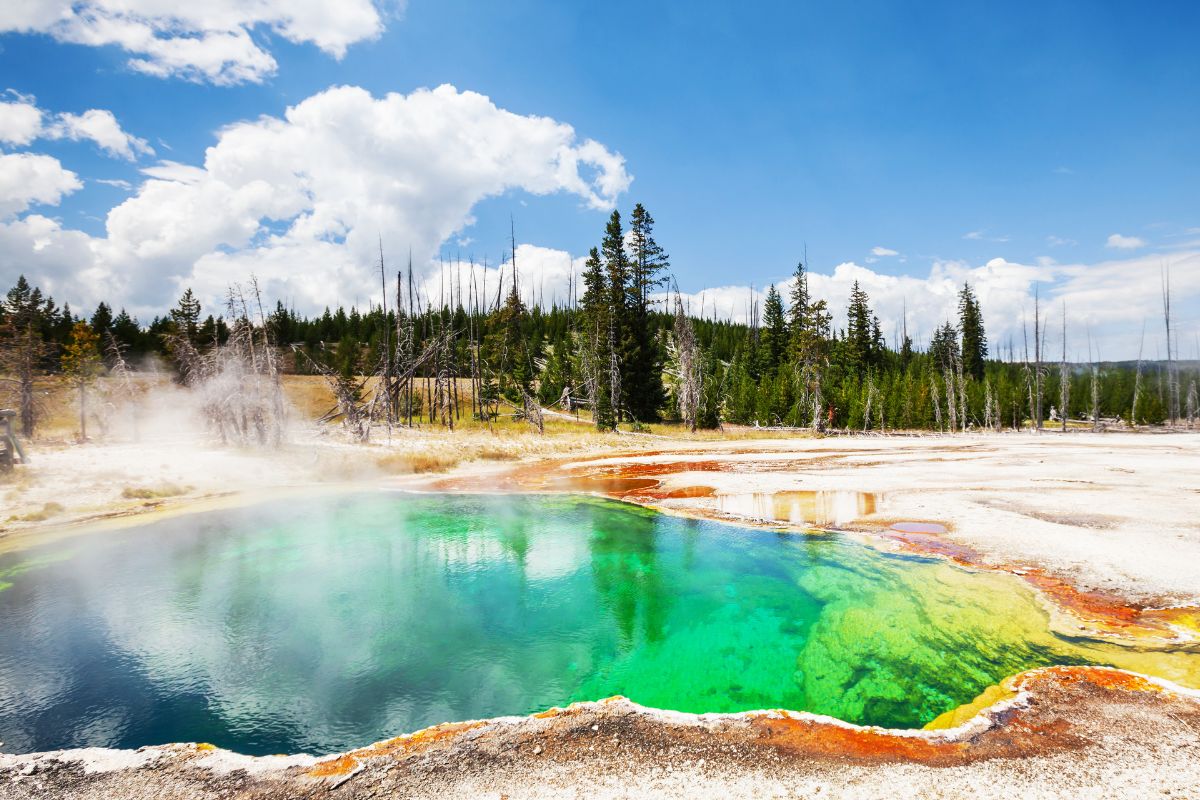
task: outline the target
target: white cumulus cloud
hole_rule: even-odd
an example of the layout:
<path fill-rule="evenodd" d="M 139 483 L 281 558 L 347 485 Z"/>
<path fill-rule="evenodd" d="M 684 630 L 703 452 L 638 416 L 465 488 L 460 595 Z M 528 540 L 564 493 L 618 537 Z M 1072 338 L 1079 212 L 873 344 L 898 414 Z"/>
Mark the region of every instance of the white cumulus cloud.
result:
<path fill-rule="evenodd" d="M 89 140 L 95 143 L 108 155 L 134 161 L 139 155 L 153 155 L 154 151 L 145 140 L 131 135 L 123 130 L 110 110 L 89 109 L 82 114 L 62 113 L 46 130 L 45 136 L 52 139 L 65 138 L 75 141 Z"/>
<path fill-rule="evenodd" d="M 444 303 L 469 307 L 476 296 L 478 306 L 493 308 L 510 293 L 514 277 L 512 255 L 506 252 L 500 264 L 485 264 L 460 257 L 438 259 L 417 289 L 418 295 L 428 298 L 437 305 Z M 580 282 L 586 257 L 573 255 L 562 250 L 524 243 L 516 246 L 516 277 L 519 294 L 527 306 L 539 305 L 548 308 L 556 304 L 560 306 L 568 305 L 583 292 Z"/>
<path fill-rule="evenodd" d="M 222 128 L 200 166 L 167 161 L 142 170 L 146 178 L 133 195 L 107 212 L 105 236 L 90 238 L 91 264 L 73 290 L 87 304 L 105 298 L 147 313 L 160 311 L 190 285 L 211 308 L 231 284 L 256 274 L 268 297 L 285 298 L 306 312 L 356 300 L 378 302 L 379 282 L 375 266 L 381 237 L 390 264 L 398 267 L 411 250 L 420 277 L 430 273 L 440 246 L 473 224 L 472 210 L 479 201 L 515 190 L 539 194 L 563 193 L 575 196 L 587 209 L 610 209 L 632 181 L 621 156 L 593 140 L 580 140 L 570 125 L 545 117 L 518 115 L 499 108 L 483 95 L 445 86 L 377 97 L 358 87 L 337 87 L 319 93 L 288 109 L 282 117 L 263 117 Z M 546 274 L 545 292 L 551 292 L 550 259 L 529 251 L 529 266 Z M 524 273 L 526 260 L 518 252 L 518 266 Z"/>
<path fill-rule="evenodd" d="M 39 136 L 42 130 L 42 112 L 36 105 L 32 98 L 17 93 L 10 89 L 5 93 L 14 99 L 0 102 L 0 143 L 19 146 L 26 146 Z"/>
<path fill-rule="evenodd" d="M 277 62 L 263 46 L 258 31 L 269 31 L 293 43 L 310 43 L 339 60 L 351 44 L 378 37 L 385 26 L 379 5 L 371 0 L 307 0 L 300 2 L 281 0 L 210 0 L 188 3 L 171 3 L 160 0 L 17 0 L 0 5 L 0 32 L 48 34 L 59 41 L 92 46 L 117 46 L 131 55 L 127 65 L 138 71 L 161 77 L 173 76 L 219 84 L 258 82 L 276 72 Z"/>
<path fill-rule="evenodd" d="M 38 203 L 52 205 L 58 204 L 63 196 L 79 189 L 82 185 L 76 174 L 64 168 L 58 160 L 50 156 L 39 154 L 17 153 L 0 155 L 0 220 L 25 210 L 32 204 Z"/>
<path fill-rule="evenodd" d="M 889 276 L 852 262 L 838 264 L 829 271 L 814 270 L 808 275 L 811 295 L 828 303 L 834 329 L 845 329 L 849 291 L 856 280 L 866 292 L 890 344 L 906 320 L 909 334 L 920 347 L 926 345 L 936 326 L 957 319 L 958 291 L 969 281 L 979 300 L 994 357 L 1008 357 L 1010 346 L 1016 359 L 1022 358 L 1025 336 L 1032 337 L 1035 292 L 1039 293 L 1041 315 L 1050 321 L 1047 340 L 1053 353 L 1060 345 L 1060 314 L 1065 300 L 1068 317 L 1068 350 L 1070 359 L 1086 359 L 1088 336 L 1104 359 L 1136 358 L 1143 325 L 1146 321 L 1146 356 L 1166 352 L 1161 329 L 1160 267 L 1169 266 L 1180 342 L 1200 336 L 1200 251 L 1159 254 L 1088 264 L 1060 264 L 1049 261 L 1030 266 L 997 258 L 978 266 L 959 261 L 935 261 L 926 275 Z M 755 300 L 761 312 L 765 289 L 734 285 L 707 289 L 682 295 L 692 314 L 746 322 Z M 794 281 L 790 279 L 774 284 L 786 302 Z"/>
<path fill-rule="evenodd" d="M 4 93 L 14 99 L 0 103 L 0 143 L 17 146 L 25 146 L 37 139 L 68 139 L 74 141 L 90 140 L 108 155 L 132 161 L 143 155 L 153 155 L 154 151 L 144 139 L 132 135 L 123 130 L 111 111 L 99 109 L 89 109 L 80 114 L 68 113 L 51 114 L 37 107 L 35 98 L 9 89 Z"/>
<path fill-rule="evenodd" d="M 1107 248 L 1129 250 L 1142 248 L 1146 246 L 1146 242 L 1140 238 L 1132 236 L 1126 236 L 1115 233 L 1109 236 L 1106 243 Z"/>

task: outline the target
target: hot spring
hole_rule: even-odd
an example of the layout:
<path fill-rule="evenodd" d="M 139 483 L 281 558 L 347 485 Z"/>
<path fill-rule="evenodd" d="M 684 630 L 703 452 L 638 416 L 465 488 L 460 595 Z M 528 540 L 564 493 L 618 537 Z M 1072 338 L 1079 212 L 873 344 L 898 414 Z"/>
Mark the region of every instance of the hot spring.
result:
<path fill-rule="evenodd" d="M 248 754 L 341 751 L 440 722 L 532 713 L 557 705 L 621 694 L 647 706 L 693 712 L 729 712 L 768 708 L 811 711 L 858 723 L 918 728 L 1011 674 L 1049 664 L 1099 664 L 1130 668 L 1197 685 L 1197 654 L 1155 652 L 1054 634 L 1038 598 L 1010 575 L 973 573 L 933 559 L 889 554 L 837 535 L 797 535 L 666 516 L 617 502 L 567 495 L 464 496 L 381 493 L 312 497 L 238 510 L 195 514 L 48 543 L 0 557 L 0 749 L 15 752 L 86 746 L 132 747 L 176 741 L 203 741 Z"/>

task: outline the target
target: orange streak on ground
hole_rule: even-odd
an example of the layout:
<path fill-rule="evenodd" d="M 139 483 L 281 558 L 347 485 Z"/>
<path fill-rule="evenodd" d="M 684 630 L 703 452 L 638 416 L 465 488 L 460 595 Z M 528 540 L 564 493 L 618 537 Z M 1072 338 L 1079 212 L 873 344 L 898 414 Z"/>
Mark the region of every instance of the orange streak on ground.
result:
<path fill-rule="evenodd" d="M 1061 666 L 1039 669 L 1008 678 L 990 694 L 996 702 L 1007 701 L 1022 692 L 1030 692 L 1034 702 L 1019 703 L 991 716 L 983 728 L 921 732 L 854 726 L 787 710 L 729 715 L 707 730 L 753 746 L 774 750 L 780 757 L 833 759 L 874 764 L 893 762 L 913 763 L 936 767 L 957 766 L 994 758 L 1013 758 L 1087 747 L 1088 740 L 1071 721 L 1059 717 L 1046 718 L 1038 697 L 1060 695 L 1065 686 L 1076 685 L 1087 694 L 1089 685 L 1109 693 L 1169 692 L 1166 688 L 1140 675 L 1103 667 Z M 343 777 L 356 771 L 369 759 L 406 756 L 417 750 L 440 744 L 449 747 L 465 732 L 477 729 L 486 737 L 497 722 L 446 723 L 321 761 L 306 773 L 315 778 Z M 576 734 L 570 722 L 557 720 L 581 716 L 597 720 L 596 707 L 618 706 L 618 718 L 639 717 L 642 712 L 627 713 L 620 705 L 627 699 L 617 695 L 600 701 L 550 709 L 531 716 L 552 722 L 538 736 L 573 738 Z M 995 703 L 984 703 L 981 695 L 970 714 L 963 713 L 961 722 L 991 709 Z M 743 724 L 749 728 L 749 742 L 736 733 Z"/>
<path fill-rule="evenodd" d="M 347 754 L 329 760 L 317 763 L 306 773 L 311 777 L 321 778 L 341 776 L 350 773 L 360 766 L 358 760 L 351 755 Z"/>
<path fill-rule="evenodd" d="M 337 777 L 351 773 L 359 767 L 362 759 L 380 756 L 393 755 L 419 748 L 423 748 L 450 741 L 462 733 L 486 725 L 482 720 L 474 722 L 445 723 L 373 744 L 316 764 L 306 773 L 311 777 Z"/>
<path fill-rule="evenodd" d="M 875 762 L 886 761 L 909 761 L 932 765 L 949 765 L 963 762 L 967 747 L 966 743 L 939 741 L 928 737 L 900 736 L 880 730 L 844 727 L 817 720 L 797 717 L 783 711 L 781 717 L 757 717 L 751 723 L 752 727 L 769 740 L 763 744 L 794 753 L 815 754 Z"/>
<path fill-rule="evenodd" d="M 1168 689 L 1142 675 L 1119 670 L 1099 667 L 1061 666 L 1047 667 L 1043 671 L 1066 683 L 1085 680 L 1103 688 L 1131 692 L 1163 693 Z"/>

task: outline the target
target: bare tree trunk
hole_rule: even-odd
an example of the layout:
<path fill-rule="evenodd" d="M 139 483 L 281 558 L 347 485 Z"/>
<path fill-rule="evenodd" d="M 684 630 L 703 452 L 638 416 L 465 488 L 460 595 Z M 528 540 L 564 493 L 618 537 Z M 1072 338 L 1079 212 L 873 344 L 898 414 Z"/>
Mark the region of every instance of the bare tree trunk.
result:
<path fill-rule="evenodd" d="M 1031 426 L 1035 432 L 1037 430 L 1034 421 L 1035 412 L 1034 407 L 1034 398 L 1033 375 L 1030 365 L 1027 326 L 1024 318 L 1022 315 L 1022 327 L 1024 351 L 1024 374 L 1028 398 L 1028 406 L 1031 422 Z"/>
<path fill-rule="evenodd" d="M 872 374 L 868 373 L 867 379 L 866 396 L 866 401 L 864 409 L 864 418 L 863 431 L 865 432 L 870 429 L 871 415 L 873 403 L 875 395 L 875 388 Z"/>
<path fill-rule="evenodd" d="M 1060 407 L 1061 431 L 1065 433 L 1067 429 L 1070 388 L 1070 377 L 1067 370 L 1067 327 L 1066 304 L 1064 299 L 1062 317 L 1062 356 L 1060 364 Z"/>
<path fill-rule="evenodd" d="M 1097 348 L 1095 360 L 1093 360 L 1092 345 L 1089 328 L 1088 335 L 1089 361 L 1091 368 L 1091 406 L 1092 426 L 1093 432 L 1098 432 L 1100 428 L 1099 405 L 1100 390 L 1099 383 L 1099 352 Z"/>
<path fill-rule="evenodd" d="M 943 371 L 944 386 L 945 390 L 950 433 L 957 432 L 959 423 L 958 416 L 958 406 L 956 394 L 956 381 L 952 367 L 948 367 Z"/>
<path fill-rule="evenodd" d="M 820 375 L 817 374 L 814 381 L 814 387 L 812 393 L 812 429 L 819 433 L 824 432 L 825 428 L 825 418 L 823 414 L 824 406 L 820 382 Z M 940 411 L 938 415 L 939 424 L 940 426 Z"/>
<path fill-rule="evenodd" d="M 1171 309 L 1170 268 L 1169 264 L 1160 267 L 1160 274 L 1164 322 L 1166 335 L 1167 375 L 1167 407 L 1169 422 L 1173 427 L 1177 422 L 1179 415 L 1179 399 L 1178 380 L 1173 359 L 1173 344 L 1171 328 Z"/>
<path fill-rule="evenodd" d="M 940 392 L 936 380 L 936 376 L 931 371 L 930 376 L 931 395 L 934 408 L 935 424 L 939 432 L 943 432 L 943 425 L 942 414 L 939 396 Z"/>
<path fill-rule="evenodd" d="M 685 314 L 681 298 L 676 287 L 675 308 L 675 346 L 677 350 L 678 373 L 677 378 L 677 401 L 681 417 L 691 433 L 697 429 L 701 392 L 701 361 L 693 327 Z"/>
<path fill-rule="evenodd" d="M 1138 423 L 1138 419 L 1137 410 L 1141 392 L 1143 375 L 1143 353 L 1145 326 L 1145 321 L 1144 319 L 1141 337 L 1139 343 L 1139 352 L 1136 370 L 1132 404 L 1130 424 L 1135 427 Z"/>
<path fill-rule="evenodd" d="M 87 442 L 86 419 L 86 384 L 81 380 L 78 385 L 80 397 L 80 419 L 81 441 Z"/>
<path fill-rule="evenodd" d="M 1035 369 L 1034 373 L 1036 410 L 1035 415 L 1035 428 L 1038 432 L 1043 428 L 1042 405 L 1042 361 L 1043 355 L 1040 328 L 1041 324 L 1040 311 L 1040 300 L 1039 291 L 1035 288 Z"/>
<path fill-rule="evenodd" d="M 984 420 L 984 427 L 990 430 L 1000 427 L 993 422 L 996 412 L 991 384 L 989 379 L 985 377 L 984 387 L 985 391 Z"/>

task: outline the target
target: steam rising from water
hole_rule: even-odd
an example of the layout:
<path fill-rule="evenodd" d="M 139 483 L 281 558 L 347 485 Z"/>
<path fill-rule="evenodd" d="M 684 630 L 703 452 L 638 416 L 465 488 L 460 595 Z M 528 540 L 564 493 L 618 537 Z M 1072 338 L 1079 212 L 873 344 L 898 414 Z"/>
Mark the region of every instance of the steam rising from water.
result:
<path fill-rule="evenodd" d="M 1109 663 L 1200 686 L 1200 655 L 1146 652 L 1054 635 L 1036 598 L 1011 576 L 972 573 L 926 559 L 888 555 L 833 536 L 797 536 L 669 517 L 610 501 L 560 496 L 461 496 L 379 493 L 321 498 L 177 518 L 116 533 L 80 537 L 0 559 L 0 643 L 0 740 L 16 751 L 87 745 L 131 746 L 172 741 L 208 741 L 247 753 L 334 752 L 444 721 L 534 712 L 550 706 L 620 694 L 647 705 L 696 712 L 786 707 L 888 726 L 920 726 L 1014 672 L 1051 663 Z"/>

